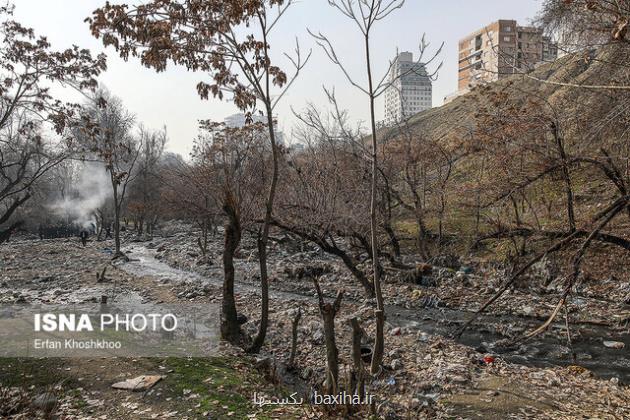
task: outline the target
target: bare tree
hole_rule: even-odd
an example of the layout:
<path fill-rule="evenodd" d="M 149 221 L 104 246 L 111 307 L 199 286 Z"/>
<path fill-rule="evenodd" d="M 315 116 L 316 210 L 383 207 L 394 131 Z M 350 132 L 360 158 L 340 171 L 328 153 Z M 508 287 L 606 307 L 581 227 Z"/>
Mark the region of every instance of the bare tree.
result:
<path fill-rule="evenodd" d="M 302 114 L 295 114 L 301 122 L 295 134 L 305 146 L 303 150 L 290 155 L 282 173 L 286 182 L 282 183 L 278 206 L 280 210 L 274 217 L 275 225 L 316 245 L 325 252 L 339 258 L 365 290 L 367 296 L 374 297 L 374 287 L 359 265 L 360 260 L 352 254 L 372 253 L 369 243 L 369 207 L 362 198 L 369 193 L 369 169 L 364 158 L 365 148 L 357 139 L 361 139 L 361 131 L 348 129 L 345 113 L 337 115 L 336 110 L 331 117 L 325 116 L 311 104 Z M 359 246 L 353 246 L 356 241 Z"/>
<path fill-rule="evenodd" d="M 121 250 L 120 224 L 128 187 L 137 176 L 136 164 L 142 149 L 142 139 L 137 139 L 133 133 L 135 118 L 129 111 L 125 109 L 120 99 L 103 90 L 97 92 L 89 98 L 84 108 L 85 117 L 83 126 L 75 129 L 76 146 L 85 159 L 103 162 L 111 180 L 114 215 L 114 237 L 115 247 L 113 259 L 125 257 Z"/>
<path fill-rule="evenodd" d="M 334 7 L 356 24 L 363 38 L 368 86 L 362 86 L 353 79 L 340 60 L 331 41 L 324 34 L 309 32 L 317 41 L 332 62 L 342 70 L 349 83 L 367 96 L 370 110 L 372 180 L 370 198 L 370 221 L 373 279 L 377 303 L 375 314 L 376 320 L 376 337 L 371 368 L 371 373 L 376 374 L 380 369 L 384 348 L 384 305 L 380 281 L 380 268 L 377 230 L 378 226 L 377 219 L 378 204 L 377 200 L 378 176 L 378 148 L 375 106 L 376 99 L 386 91 L 392 84 L 394 80 L 387 78 L 389 71 L 377 82 L 373 75 L 371 56 L 370 37 L 375 25 L 389 16 L 392 12 L 403 7 L 405 0 L 329 0 L 329 4 Z M 391 61 L 390 68 L 395 64 Z M 420 47 L 424 50 L 425 44 Z"/>
<path fill-rule="evenodd" d="M 440 144 L 440 139 L 434 139 L 424 135 L 408 119 L 400 121 L 390 128 L 384 136 L 384 162 L 382 172 L 382 176 L 387 179 L 385 187 L 393 202 L 400 207 L 415 220 L 418 233 L 417 238 L 418 249 L 425 260 L 430 258 L 429 244 L 431 239 L 437 237 L 437 243 L 440 244 L 444 235 L 443 228 L 447 199 L 446 195 L 447 185 L 451 177 L 454 163 L 462 156 L 456 156 L 446 145 Z M 438 233 L 431 232 L 427 223 L 428 215 L 436 215 L 438 220 Z"/>
<path fill-rule="evenodd" d="M 630 2 L 626 0 L 611 1 L 601 0 L 545 0 L 538 18 L 539 23 L 562 40 L 562 47 L 571 51 L 579 50 L 588 47 L 600 46 L 612 42 L 628 42 L 628 26 L 630 18 Z"/>
<path fill-rule="evenodd" d="M 129 201 L 127 205 L 127 211 L 132 214 L 135 220 L 134 222 L 137 227 L 136 232 L 139 235 L 143 234 L 146 228 L 146 234 L 152 234 L 159 213 L 160 199 L 160 193 L 158 173 L 158 167 L 167 139 L 166 127 L 159 131 L 155 131 L 149 130 L 141 126 L 139 129 L 139 140 L 142 146 L 140 152 L 137 164 L 137 176 L 130 188 Z"/>
<path fill-rule="evenodd" d="M 587 251 L 596 243 L 615 246 L 630 251 L 630 241 L 614 230 L 613 225 L 622 213 L 630 216 L 628 205 L 629 178 L 622 168 L 627 162 L 627 127 L 619 123 L 627 118 L 627 95 L 616 91 L 614 101 L 610 101 L 610 93 L 571 90 L 569 95 L 553 95 L 553 100 L 530 91 L 524 92 L 509 84 L 500 89 L 488 88 L 483 97 L 489 99 L 477 114 L 476 144 L 471 146 L 477 159 L 482 157 L 491 176 L 484 177 L 481 188 L 485 202 L 482 206 L 486 212 L 494 214 L 493 230 L 480 236 L 479 241 L 511 241 L 516 245 L 516 238 L 535 239 L 543 243 L 525 261 L 514 266 L 513 272 L 496 293 L 481 306 L 479 313 L 492 304 L 536 263 L 547 256 L 577 247 L 564 280 L 563 290 L 556 306 L 546 322 L 523 337 L 528 338 L 545 330 L 556 317 L 580 281 L 581 268 Z M 598 191 L 596 212 L 587 197 L 592 197 L 592 191 Z M 536 211 L 544 205 L 548 213 L 546 220 L 539 218 Z M 600 99 L 595 107 L 594 96 Z M 513 98 L 522 94 L 518 101 Z"/>
<path fill-rule="evenodd" d="M 163 212 L 173 211 L 172 217 L 190 221 L 199 227 L 200 232 L 197 243 L 202 256 L 206 257 L 208 253 L 209 236 L 214 232 L 222 212 L 220 201 L 217 201 L 216 184 L 217 180 L 213 171 L 206 170 L 207 165 L 203 165 L 197 160 L 202 158 L 195 153 L 195 164 L 191 165 L 180 157 L 170 158 L 161 165 L 158 175 L 161 187 L 161 199 L 165 202 L 168 209 L 163 209 Z"/>
<path fill-rule="evenodd" d="M 17 210 L 33 196 L 35 186 L 40 179 L 57 164 L 67 157 L 67 153 L 55 150 L 42 136 L 39 124 L 34 121 L 28 115 L 22 115 L 14 113 L 0 133 L 0 243 L 7 241 L 15 230 L 24 224 L 24 220 L 11 220 Z"/>
<path fill-rule="evenodd" d="M 226 219 L 224 234 L 223 266 L 224 274 L 221 326 L 222 338 L 232 342 L 240 342 L 242 338 L 237 316 L 237 311 L 234 292 L 235 273 L 234 260 L 236 251 L 239 246 L 244 228 L 251 225 L 258 202 L 256 198 L 260 186 L 255 180 L 261 169 L 261 158 L 264 154 L 265 126 L 257 124 L 249 125 L 243 128 L 230 128 L 213 122 L 204 122 L 193 152 L 193 170 L 191 174 L 193 178 L 201 177 L 207 179 L 211 178 L 215 181 L 211 184 L 212 202 L 219 204 Z"/>

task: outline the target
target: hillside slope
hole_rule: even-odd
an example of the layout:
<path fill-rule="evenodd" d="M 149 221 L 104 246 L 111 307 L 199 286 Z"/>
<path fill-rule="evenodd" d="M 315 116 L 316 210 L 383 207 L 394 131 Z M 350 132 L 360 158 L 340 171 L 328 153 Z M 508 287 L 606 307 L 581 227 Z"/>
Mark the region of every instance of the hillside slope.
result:
<path fill-rule="evenodd" d="M 515 75 L 492 84 L 481 86 L 443 106 L 417 114 L 405 126 L 379 132 L 384 138 L 395 139 L 411 132 L 418 150 L 440 147 L 450 156 L 451 174 L 443 186 L 434 180 L 441 178 L 433 173 L 445 171 L 446 163 L 436 165 L 434 154 L 412 164 L 426 167 L 429 174 L 418 186 L 424 195 L 423 220 L 430 232 L 444 231 L 451 251 L 461 254 L 469 252 L 512 263 L 549 245 L 575 229 L 585 232 L 583 238 L 593 229 L 593 218 L 604 208 L 630 191 L 630 90 L 586 87 L 582 86 L 630 86 L 630 46 L 622 44 L 606 46 L 595 52 L 568 55 L 554 62 L 540 66 L 528 75 Z M 615 217 L 597 237 L 595 249 L 606 257 L 597 263 L 601 267 L 613 266 L 626 257 L 630 248 L 630 210 Z M 399 225 L 412 232 L 410 216 L 400 212 Z M 411 194 L 403 176 L 399 175 L 396 181 L 405 194 Z M 599 277 L 610 275 L 611 271 L 606 270 L 595 274 Z M 443 243 L 433 253 L 447 252 Z M 621 271 L 622 278 L 628 278 L 628 273 Z M 563 258 L 565 265 L 571 259 Z"/>

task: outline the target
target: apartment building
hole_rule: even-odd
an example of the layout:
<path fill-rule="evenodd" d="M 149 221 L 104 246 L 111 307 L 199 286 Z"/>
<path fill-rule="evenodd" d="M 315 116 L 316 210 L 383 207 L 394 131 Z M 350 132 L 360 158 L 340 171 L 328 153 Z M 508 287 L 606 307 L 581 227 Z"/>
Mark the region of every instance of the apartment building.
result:
<path fill-rule="evenodd" d="M 390 84 L 384 94 L 385 98 L 385 115 L 384 124 L 390 126 L 402 120 L 432 107 L 432 82 L 424 64 L 413 60 L 413 54 L 410 52 L 402 52 L 396 57 L 388 75 L 387 79 Z"/>
<path fill-rule="evenodd" d="M 548 37 L 544 36 L 542 30 L 534 27 L 519 26 L 515 20 L 499 20 L 465 37 L 459 43 L 459 67 L 458 90 L 463 93 L 476 85 L 495 81 L 521 71 L 528 71 L 541 63 L 556 60 L 558 53 L 557 47 Z"/>

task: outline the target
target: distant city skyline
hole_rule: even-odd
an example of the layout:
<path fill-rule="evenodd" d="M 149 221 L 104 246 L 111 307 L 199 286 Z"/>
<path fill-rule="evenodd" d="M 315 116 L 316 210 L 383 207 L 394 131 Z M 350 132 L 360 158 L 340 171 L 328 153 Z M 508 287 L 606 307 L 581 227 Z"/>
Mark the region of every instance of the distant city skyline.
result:
<path fill-rule="evenodd" d="M 108 57 L 109 70 L 99 79 L 115 95 L 121 98 L 125 105 L 145 126 L 158 129 L 166 124 L 170 139 L 167 149 L 187 157 L 197 135 L 197 121 L 208 119 L 218 121 L 239 112 L 233 104 L 216 100 L 203 101 L 197 96 L 196 86 L 199 81 L 208 80 L 208 75 L 191 73 L 171 65 L 162 74 L 142 67 L 137 60 L 131 59 L 125 64 L 112 48 L 104 49 L 100 41 L 93 38 L 84 20 L 95 9 L 103 5 L 106 0 L 18 0 L 16 4 L 15 18 L 23 24 L 34 28 L 37 34 L 46 36 L 56 49 L 62 49 L 74 44 L 91 49 L 94 54 L 105 52 Z M 461 38 L 487 24 L 501 18 L 516 20 L 527 25 L 540 9 L 541 0 L 527 0 L 521 1 L 487 0 L 481 2 L 428 0 L 407 2 L 402 10 L 394 11 L 388 19 L 377 26 L 372 40 L 373 52 L 372 62 L 377 78 L 382 77 L 396 51 L 408 51 L 418 54 L 418 46 L 424 33 L 431 44 L 429 54 L 445 42 L 442 53 L 436 62 L 445 62 L 433 86 L 433 106 L 441 106 L 444 96 L 457 90 L 458 43 Z M 277 109 L 279 128 L 289 138 L 295 119 L 290 108 L 299 112 L 310 102 L 325 110 L 327 102 L 321 87 L 334 88 L 340 106 L 348 110 L 352 122 L 367 121 L 369 113 L 366 98 L 357 90 L 348 84 L 343 75 L 327 58 L 307 33 L 307 28 L 327 35 L 334 42 L 340 57 L 352 75 L 359 81 L 365 81 L 364 57 L 360 36 L 351 22 L 330 6 L 326 0 L 310 0 L 295 3 L 283 19 L 269 43 L 279 58 L 277 65 L 286 65 L 281 53 L 293 51 L 296 35 L 304 51 L 313 48 L 313 56 L 307 67 Z M 378 118 L 383 120 L 384 96 L 377 102 Z M 111 3 L 124 3 L 115 0 Z"/>

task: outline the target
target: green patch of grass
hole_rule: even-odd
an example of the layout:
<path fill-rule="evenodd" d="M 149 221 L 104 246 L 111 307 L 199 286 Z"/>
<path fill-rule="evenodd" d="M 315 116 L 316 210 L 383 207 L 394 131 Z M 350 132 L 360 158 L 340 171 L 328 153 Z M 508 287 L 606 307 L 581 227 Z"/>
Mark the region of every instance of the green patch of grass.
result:
<path fill-rule="evenodd" d="M 205 413 L 212 413 L 213 417 L 242 419 L 257 411 L 258 407 L 253 406 L 252 400 L 254 392 L 260 392 L 271 387 L 264 379 L 248 362 L 220 357 L 199 359 L 170 358 L 163 362 L 169 370 L 174 371 L 167 375 L 164 384 L 165 393 L 174 400 L 178 399 L 185 401 L 187 397 L 197 393 L 199 397 L 191 400 L 195 405 L 195 409 L 198 415 Z M 257 419 L 263 419 L 272 418 L 263 413 L 258 413 Z M 280 394 L 283 390 L 277 390 Z"/>

